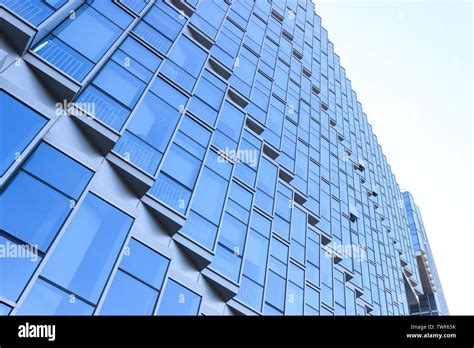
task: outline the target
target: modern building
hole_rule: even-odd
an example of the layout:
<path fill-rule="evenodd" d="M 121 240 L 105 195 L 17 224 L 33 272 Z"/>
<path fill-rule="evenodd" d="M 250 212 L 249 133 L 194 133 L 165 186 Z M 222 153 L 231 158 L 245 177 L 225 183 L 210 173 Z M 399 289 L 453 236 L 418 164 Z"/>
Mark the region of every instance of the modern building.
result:
<path fill-rule="evenodd" d="M 409 315 L 411 304 L 426 292 L 400 189 L 330 40 L 312 1 L 185 0 L 0 0 L 0 313 L 13 315 L 36 314 L 95 315 L 107 314 L 180 315 Z"/>
<path fill-rule="evenodd" d="M 423 294 L 418 296 L 418 299 L 409 298 L 409 310 L 412 315 L 430 315 L 434 316 L 441 315 L 449 315 L 448 307 L 444 296 L 440 279 L 437 270 L 419 208 L 415 203 L 412 194 L 405 190 L 402 194 L 412 240 L 414 248 L 423 291 Z"/>

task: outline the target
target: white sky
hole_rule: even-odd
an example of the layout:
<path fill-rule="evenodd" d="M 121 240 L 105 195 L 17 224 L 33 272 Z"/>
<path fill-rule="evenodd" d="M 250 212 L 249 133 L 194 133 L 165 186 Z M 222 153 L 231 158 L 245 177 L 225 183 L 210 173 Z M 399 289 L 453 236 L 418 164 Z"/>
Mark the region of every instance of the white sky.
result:
<path fill-rule="evenodd" d="M 423 1 L 345 0 L 316 0 L 316 11 L 322 18 L 322 25 L 326 28 L 355 91 L 386 155 L 399 184 L 412 193 L 421 211 L 448 305 L 451 314 L 474 314 L 474 259 L 473 158 L 473 33 L 474 3 L 468 0 Z"/>

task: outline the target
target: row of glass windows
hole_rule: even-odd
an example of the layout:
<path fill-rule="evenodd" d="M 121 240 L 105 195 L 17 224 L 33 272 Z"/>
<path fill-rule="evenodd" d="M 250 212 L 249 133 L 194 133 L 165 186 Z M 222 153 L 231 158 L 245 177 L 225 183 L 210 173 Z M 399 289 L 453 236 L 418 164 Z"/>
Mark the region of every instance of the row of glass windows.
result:
<path fill-rule="evenodd" d="M 107 1 L 94 1 L 89 4 L 82 5 L 77 11 L 73 11 L 65 20 L 44 39 L 33 48 L 34 52 L 60 70 L 78 81 L 82 81 L 85 77 L 116 41 L 132 21 L 132 17 L 114 3 Z"/>
<path fill-rule="evenodd" d="M 282 146 L 282 153 L 278 160 L 280 164 L 288 169 L 292 172 L 295 168 L 297 176 L 292 184 L 305 194 L 305 184 L 311 178 L 311 173 L 318 173 L 312 176 L 313 188 L 319 186 L 318 180 L 320 166 L 308 159 L 308 147 L 302 142 L 297 140 L 297 136 L 302 138 L 303 140 L 307 139 L 307 107 L 305 103 L 300 104 L 294 99 L 293 108 L 285 113 L 287 117 L 273 117 L 271 112 L 268 118 L 278 126 L 280 118 L 285 127 L 281 127 L 282 132 L 267 132 L 271 140 L 273 135 L 274 143 L 278 143 L 278 138 L 283 139 Z M 144 58 L 134 60 L 132 54 L 133 50 L 127 52 L 124 43 L 88 88 L 91 90 L 94 88 L 101 93 L 106 91 L 112 94 L 115 102 L 123 107 L 132 108 L 143 91 L 145 85 L 156 71 L 158 67 L 148 70 L 151 65 L 140 66 L 138 61 L 142 62 Z M 321 207 L 321 223 L 317 225 L 327 234 L 330 236 L 338 229 L 330 228 L 331 224 L 340 222 L 340 208 L 338 208 L 338 201 L 331 197 L 331 194 L 339 197 L 339 189 L 336 185 L 335 179 L 339 174 L 335 168 L 337 168 L 337 157 L 334 156 L 334 144 L 338 144 L 336 137 L 336 133 L 331 127 L 331 132 L 329 132 L 329 114 L 333 113 L 332 105 L 328 113 L 322 112 L 320 122 L 312 122 L 314 131 L 318 131 L 318 126 L 321 126 L 321 132 L 325 133 L 330 141 L 321 137 L 321 176 L 331 181 L 331 186 L 323 180 L 321 182 L 321 202 L 314 200 L 310 203 L 315 207 L 320 203 Z M 206 57 L 206 53 L 194 43 L 185 36 L 181 36 L 177 41 L 175 46 L 171 49 L 170 54 L 171 59 L 164 63 L 162 73 L 179 84 L 184 88 L 189 90 L 193 89 L 197 78 L 201 72 Z M 142 122 L 145 118 L 139 111 L 142 107 L 142 103 L 136 112 L 140 117 L 133 117 L 126 131 L 119 141 L 115 150 L 125 157 L 129 157 L 130 161 L 151 174 L 155 174 L 162 156 L 153 145 L 143 141 L 146 135 L 139 136 L 141 128 Z M 196 115 L 212 126 L 216 123 L 219 106 L 223 98 L 219 96 L 225 88 L 224 84 L 211 73 L 205 70 L 197 85 L 196 95 L 193 99 L 191 103 L 195 100 L 206 106 L 200 110 L 197 106 Z M 256 36 L 246 38 L 247 46 L 254 46 L 254 50 L 250 47 L 242 49 L 238 64 L 244 63 L 242 71 L 235 74 L 241 82 L 236 79 L 234 85 L 240 83 L 245 94 L 245 84 L 248 83 L 249 88 L 247 94 L 252 96 L 254 105 L 259 102 L 258 93 L 254 93 L 257 89 L 264 88 L 266 77 L 254 67 L 252 60 L 256 60 L 256 56 L 252 52 L 259 46 L 252 43 L 261 43 L 261 35 L 254 35 Z M 216 137 L 213 138 L 213 144 L 220 148 L 225 148 L 225 145 L 230 145 L 230 149 L 236 149 L 240 138 L 240 132 L 235 131 L 242 128 L 243 123 L 237 127 L 237 121 L 244 120 L 243 112 L 239 117 L 226 117 L 230 112 L 226 109 L 217 124 Z M 148 12 L 150 14 L 155 11 L 157 22 L 154 22 L 151 15 L 147 17 L 148 25 L 153 25 L 160 30 L 167 31 L 168 26 L 160 26 L 156 24 L 163 18 L 172 17 L 169 23 L 176 22 L 170 25 L 169 33 L 175 32 L 176 38 L 182 26 L 176 12 L 166 4 L 160 2 L 153 6 L 153 11 Z M 192 187 L 188 193 L 175 183 L 174 176 L 169 174 L 163 169 L 157 181 L 164 187 L 168 188 L 174 186 L 180 188 L 174 192 L 179 192 L 174 198 L 170 199 L 167 204 L 172 206 L 185 212 L 190 202 Z M 256 201 L 256 205 L 272 216 L 273 214 L 274 185 L 270 184 L 264 180 L 260 180 L 257 186 Z M 307 94 L 307 91 L 302 89 L 300 92 L 291 92 L 300 90 L 299 83 L 304 83 L 301 81 L 295 82 L 298 71 L 301 71 L 301 66 L 294 56 L 289 55 L 285 58 L 292 67 L 282 74 L 288 82 L 288 76 L 293 77 L 289 82 L 290 85 L 288 95 L 285 94 L 284 99 L 291 100 L 296 97 L 296 93 Z M 245 29 L 246 24 L 241 21 L 247 22 L 250 18 L 250 23 L 257 28 L 260 19 L 254 16 L 250 16 L 252 8 L 244 3 L 233 5 L 228 14 L 238 23 L 242 23 Z M 125 91 L 113 92 L 113 84 L 108 86 L 107 81 L 117 76 L 118 80 L 128 74 L 134 77 L 130 80 L 137 82 L 135 85 Z M 180 183 L 193 186 L 200 169 L 199 161 L 188 161 L 195 163 L 190 165 L 192 178 L 185 178 L 179 179 Z M 330 76 L 329 86 L 332 83 L 331 68 L 328 72 L 328 65 L 334 65 L 333 56 L 329 54 L 330 58 L 327 62 L 327 57 L 324 52 L 322 55 L 322 71 L 326 76 Z M 305 242 L 303 238 L 299 238 L 300 242 L 296 242 L 292 235 L 290 251 L 294 258 L 304 262 L 304 257 L 298 256 L 298 245 L 303 246 Z M 217 228 L 212 227 L 203 219 L 198 223 L 203 226 L 206 225 L 210 232 L 206 235 L 215 236 L 212 243 L 211 238 L 203 243 L 209 246 L 214 245 L 217 234 Z M 178 145 L 176 140 L 170 148 L 170 154 L 179 153 L 176 158 L 186 158 L 185 152 L 190 153 L 189 149 L 182 152 L 183 147 Z M 267 160 L 264 160 L 260 170 L 269 173 L 270 168 L 275 168 L 275 175 L 269 175 L 276 178 L 277 174 L 277 167 Z M 135 41 L 134 43 L 149 53 L 143 55 L 148 55 L 159 65 L 162 60 L 139 44 L 132 38 L 128 38 L 127 41 Z M 211 90 L 215 91 L 217 96 L 214 100 L 203 100 L 210 89 Z M 282 53 L 286 53 L 290 52 L 290 46 L 286 45 L 286 38 L 281 41 Z M 190 215 L 192 220 L 198 221 L 203 215 L 197 214 L 193 209 Z M 163 141 L 165 149 L 171 139 L 173 134 L 170 134 L 169 138 Z M 177 173 L 180 171 L 171 167 L 167 169 L 170 173 Z M 131 65 L 128 67 L 122 63 L 131 58 Z M 194 58 L 194 54 L 197 58 L 197 64 L 189 60 L 189 56 Z M 122 127 L 128 114 L 120 124 L 115 125 L 118 129 Z M 270 103 L 277 105 L 281 102 L 273 98 L 274 100 Z M 204 92 L 200 94 L 198 92 L 202 83 Z M 342 240 L 338 233 L 333 234 L 336 239 Z M 160 199 L 165 202 L 164 193 L 161 193 Z M 175 129 L 179 116 L 178 114 L 174 128 L 170 126 L 169 129 Z M 224 107 L 230 109 L 231 103 L 226 103 Z M 239 162 L 236 166 L 236 177 L 237 175 L 237 168 L 242 167 Z M 204 28 L 207 24 L 202 21 L 200 25 Z M 157 95 L 164 96 L 164 91 L 160 91 Z M 292 31 L 285 23 L 285 30 Z M 268 10 L 263 6 L 259 11 L 264 11 Z M 323 50 L 327 52 L 328 48 L 323 45 Z M 277 64 L 277 68 L 283 66 L 287 66 L 281 64 Z M 134 127 L 140 129 L 133 133 Z M 189 55 L 185 52 L 193 52 L 193 55 Z M 161 81 L 166 84 L 163 80 L 159 79 L 154 81 Z M 151 92 L 146 96 L 150 95 L 150 100 L 152 99 Z M 275 109 L 281 110 L 285 109 L 284 107 Z M 150 139 L 156 139 L 156 137 L 151 136 Z M 248 58 L 249 64 L 244 60 Z M 203 170 L 203 175 L 208 170 Z M 287 233 L 282 229 L 282 234 Z M 293 43 L 297 46 L 297 40 Z M 254 83 L 254 77 L 257 82 L 259 83 Z M 237 33 L 240 29 L 233 31 Z M 239 40 L 237 47 L 241 44 Z M 208 83 L 206 87 L 204 80 Z M 236 116 L 240 111 L 234 113 Z M 143 35 L 142 40 L 146 41 Z M 216 87 L 214 90 L 211 84 Z M 155 101 L 160 97 L 156 96 Z M 195 23 L 200 23 L 197 19 Z M 217 38 L 219 42 L 220 34 Z M 166 102 L 170 99 L 166 97 Z M 163 106 L 165 101 L 161 101 Z M 340 191 L 342 196 L 344 191 Z M 152 105 L 151 100 L 148 104 Z M 195 125 L 194 129 L 199 128 Z M 226 19 L 224 23 L 229 22 Z M 258 112 L 255 116 L 258 118 Z M 309 152 L 311 155 L 311 146 Z M 253 84 L 254 88 L 250 89 Z M 287 87 L 282 90 L 286 91 Z M 335 88 L 330 86 L 327 88 Z M 145 97 L 143 104 L 147 98 Z M 175 65 L 179 63 L 180 66 Z M 157 188 L 155 187 L 151 192 Z M 195 208 L 198 210 L 202 208 Z"/>

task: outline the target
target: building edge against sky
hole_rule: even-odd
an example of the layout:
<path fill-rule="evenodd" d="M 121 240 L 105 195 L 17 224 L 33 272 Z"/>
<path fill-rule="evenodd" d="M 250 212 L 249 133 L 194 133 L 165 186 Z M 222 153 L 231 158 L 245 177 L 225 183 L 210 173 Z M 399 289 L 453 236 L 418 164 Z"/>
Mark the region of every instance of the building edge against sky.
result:
<path fill-rule="evenodd" d="M 419 296 L 418 301 L 409 302 L 410 313 L 414 315 L 449 315 L 449 310 L 444 295 L 441 282 L 436 268 L 436 264 L 434 259 L 432 253 L 427 235 L 419 208 L 414 201 L 412 194 L 407 191 L 402 192 L 405 209 L 407 214 L 408 222 L 421 280 L 423 290 L 423 294 Z"/>
<path fill-rule="evenodd" d="M 407 315 L 424 295 L 426 280 L 414 242 L 410 214 L 403 196 L 334 49 L 311 1 L 167 1 L 121 0 L 116 2 L 71 0 L 45 1 L 0 0 L 0 116 L 2 127 L 0 170 L 0 237 L 4 257 L 0 258 L 0 313 L 9 315 L 36 314 L 137 314 L 220 315 L 224 314 L 309 315 Z M 428 256 L 433 276 L 437 274 L 428 249 L 419 250 Z M 448 313 L 442 301 L 437 311 Z"/>

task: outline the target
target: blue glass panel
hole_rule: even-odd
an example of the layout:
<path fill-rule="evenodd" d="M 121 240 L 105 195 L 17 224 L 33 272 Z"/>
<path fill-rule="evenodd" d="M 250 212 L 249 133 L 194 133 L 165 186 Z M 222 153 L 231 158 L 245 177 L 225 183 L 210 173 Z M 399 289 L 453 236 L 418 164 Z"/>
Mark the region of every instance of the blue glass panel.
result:
<path fill-rule="evenodd" d="M 162 99 L 157 97 L 153 93 L 148 93 L 138 108 L 131 121 L 127 129 L 163 153 L 172 135 L 174 131 L 180 115 L 178 110 L 174 109 Z"/>
<path fill-rule="evenodd" d="M 269 271 L 268 276 L 266 290 L 266 302 L 282 310 L 284 309 L 285 299 L 285 292 L 286 282 L 283 278 L 271 271 Z"/>
<path fill-rule="evenodd" d="M 152 79 L 153 73 L 139 62 L 121 50 L 117 50 L 113 55 L 111 59 L 125 69 L 144 82 L 147 83 Z"/>
<path fill-rule="evenodd" d="M 9 315 L 10 312 L 12 308 L 3 303 L 0 303 L 0 316 L 4 316 Z"/>
<path fill-rule="evenodd" d="M 221 225 L 221 233 L 219 239 L 219 243 L 225 246 L 231 250 L 235 251 L 241 254 L 243 250 L 246 234 L 247 226 L 243 223 L 230 214 L 226 213 L 224 217 L 223 221 Z"/>
<path fill-rule="evenodd" d="M 191 210 L 188 215 L 186 222 L 180 232 L 187 236 L 191 238 L 196 242 L 209 249 L 212 249 L 214 245 L 217 232 L 217 227 L 213 224 Z"/>
<path fill-rule="evenodd" d="M 180 17 L 179 13 L 174 10 L 168 5 L 164 2 L 161 1 L 156 3 L 156 6 L 152 7 L 145 17 L 145 21 L 152 25 L 153 27 L 157 29 L 169 39 L 174 40 L 177 36 L 185 20 L 186 19 Z"/>
<path fill-rule="evenodd" d="M 162 69 L 162 72 L 184 88 L 189 91 L 193 88 L 197 77 L 201 70 L 207 57 L 206 52 L 183 35 L 176 43 L 169 56 L 169 60 L 165 63 Z"/>
<path fill-rule="evenodd" d="M 164 290 L 159 308 L 157 312 L 158 315 L 197 315 L 200 306 L 201 296 L 198 295 L 174 281 L 170 279 L 167 284 Z"/>
<path fill-rule="evenodd" d="M 92 62 L 75 50 L 71 48 L 60 40 L 52 35 L 49 35 L 36 46 L 33 51 L 46 60 L 65 73 L 78 81 L 82 81 L 94 66 Z"/>
<path fill-rule="evenodd" d="M 80 95 L 75 102 L 79 104 L 83 103 L 87 105 L 94 105 L 94 116 L 101 121 L 115 130 L 118 131 L 122 128 L 130 113 L 127 109 L 109 96 L 92 85 L 88 85 Z"/>
<path fill-rule="evenodd" d="M 146 0 L 118 0 L 131 10 L 136 13 L 138 13 L 142 10 L 144 9 L 147 4 L 148 1 Z"/>
<path fill-rule="evenodd" d="M 93 82 L 97 86 L 109 94 L 128 107 L 132 107 L 136 104 L 145 87 L 144 83 L 136 77 L 116 63 L 110 60 L 99 73 Z"/>
<path fill-rule="evenodd" d="M 95 0 L 91 4 L 96 10 L 104 16 L 112 21 L 124 30 L 132 21 L 133 17 L 123 10 L 118 6 L 112 2 L 108 1 Z"/>
<path fill-rule="evenodd" d="M 155 181 L 154 185 L 150 189 L 150 194 L 181 213 L 185 212 L 189 203 L 191 192 L 183 186 L 163 173 L 161 173 Z"/>
<path fill-rule="evenodd" d="M 260 234 L 252 230 L 251 230 L 247 244 L 245 254 L 245 258 L 243 271 L 246 276 L 252 279 L 260 284 L 263 284 L 265 276 L 267 256 L 268 252 L 268 240 Z"/>
<path fill-rule="evenodd" d="M 4 192 L 0 193 L 0 210 L 2 213 L 0 217 L 0 229 L 4 230 L 23 241 L 32 245 L 38 246 L 41 251 L 46 251 L 68 215 L 70 210 L 70 200 L 65 196 L 40 182 L 24 172 L 20 172 L 9 185 Z"/>
<path fill-rule="evenodd" d="M 163 59 L 160 58 L 130 36 L 125 39 L 125 41 L 121 44 L 120 49 L 140 63 L 151 71 L 153 72 L 157 70 Z"/>
<path fill-rule="evenodd" d="M 60 39 L 71 47 L 79 52 L 92 61 L 97 62 L 118 38 L 122 31 L 121 29 L 90 6 L 85 5 L 78 10 L 74 18 L 68 17 L 53 33 Z"/>
<path fill-rule="evenodd" d="M 121 268 L 147 283 L 158 289 L 160 289 L 164 279 L 169 263 L 168 259 L 139 242 L 134 239 L 131 239 L 128 245 L 128 252 L 124 255 L 119 267 Z"/>
<path fill-rule="evenodd" d="M 139 22 L 133 30 L 135 34 L 157 50 L 162 53 L 166 53 L 172 45 L 172 41 L 167 38 L 162 34 L 146 23 L 144 22 Z"/>
<path fill-rule="evenodd" d="M 44 3 L 40 1 L 36 0 L 0 0 L 0 3 L 3 4 L 21 17 L 25 19 L 35 26 L 37 26 L 40 24 L 54 12 L 51 8 Z"/>
<path fill-rule="evenodd" d="M 238 293 L 237 298 L 241 300 L 245 303 L 257 310 L 260 311 L 262 303 L 263 297 L 263 286 L 259 285 L 243 275 L 241 282 L 240 288 Z"/>
<path fill-rule="evenodd" d="M 210 170 L 206 168 L 203 172 L 200 178 L 199 184 L 196 190 L 193 202 L 193 210 L 194 210 L 210 221 L 216 224 L 218 223 L 223 207 L 228 182 L 224 179 Z M 214 203 L 209 204 L 210 200 Z"/>
<path fill-rule="evenodd" d="M 237 283 L 240 272 L 241 264 L 242 260 L 233 250 L 229 250 L 225 248 L 220 245 L 218 245 L 216 249 L 216 253 L 212 262 L 211 266 L 213 269 Z"/>
<path fill-rule="evenodd" d="M 161 78 L 159 77 L 155 79 L 150 88 L 150 91 L 165 101 L 174 108 L 178 110 L 182 110 L 188 99 L 189 98 Z"/>
<path fill-rule="evenodd" d="M 13 302 L 17 301 L 21 293 L 41 260 L 41 258 L 31 249 L 27 248 L 23 245 L 16 244 L 0 235 L 0 297 L 4 297 Z"/>
<path fill-rule="evenodd" d="M 76 297 L 66 293 L 56 287 L 41 279 L 37 279 L 21 306 L 17 311 L 17 315 L 92 315 L 94 308 Z"/>
<path fill-rule="evenodd" d="M 243 124 L 245 118 L 245 114 L 239 110 L 239 109 L 228 102 L 226 102 L 222 110 L 218 123 L 217 128 L 233 140 L 238 141 L 242 130 Z"/>
<path fill-rule="evenodd" d="M 297 286 L 290 282 L 288 283 L 287 298 L 287 302 L 285 314 L 290 315 L 303 315 L 303 289 Z"/>
<path fill-rule="evenodd" d="M 196 180 L 199 170 L 201 162 L 195 157 L 190 154 L 179 146 L 173 145 L 169 152 L 162 168 L 162 171 L 166 173 L 190 189 L 192 189 Z"/>
<path fill-rule="evenodd" d="M 41 116 L 4 92 L 0 90 L 0 175 L 1 177 L 15 160 L 23 151 L 31 141 L 46 123 L 46 119 Z"/>
<path fill-rule="evenodd" d="M 97 302 L 133 221 L 130 217 L 94 195 L 88 194 L 50 257 L 42 273 L 47 278 L 94 303 Z"/>
<path fill-rule="evenodd" d="M 151 146 L 126 130 L 119 139 L 114 149 L 114 151 L 123 156 L 128 161 L 129 161 L 151 175 L 155 175 L 157 169 L 162 157 L 162 154 Z"/>
<path fill-rule="evenodd" d="M 181 36 L 181 37 L 177 42 L 170 54 L 169 57 L 172 61 L 180 67 L 185 70 L 194 77 L 197 77 L 201 71 L 202 66 L 203 66 L 206 59 L 206 52 L 185 36 Z"/>
<path fill-rule="evenodd" d="M 119 270 L 116 274 L 109 289 L 104 302 L 100 310 L 100 315 L 151 315 L 153 311 L 158 295 L 158 291 L 155 290 L 135 279 L 129 275 Z"/>
<path fill-rule="evenodd" d="M 24 169 L 71 197 L 75 199 L 78 199 L 92 176 L 93 172 L 72 159 L 49 145 L 45 143 L 41 143 L 32 156 L 25 165 Z"/>

